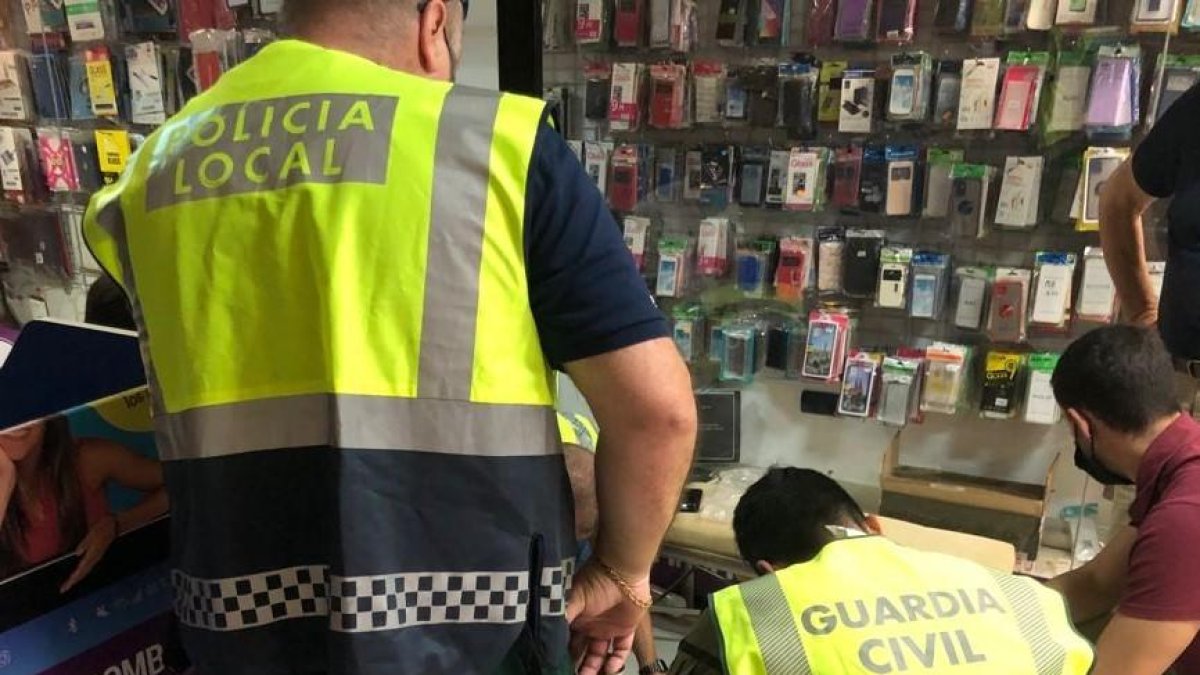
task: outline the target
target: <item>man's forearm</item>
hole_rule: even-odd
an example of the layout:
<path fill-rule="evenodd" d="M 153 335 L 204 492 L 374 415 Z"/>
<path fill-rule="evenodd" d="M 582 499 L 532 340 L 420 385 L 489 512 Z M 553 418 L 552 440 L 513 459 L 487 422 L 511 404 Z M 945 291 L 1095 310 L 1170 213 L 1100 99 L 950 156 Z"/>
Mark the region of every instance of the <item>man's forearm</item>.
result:
<path fill-rule="evenodd" d="M 1119 197 L 1102 197 L 1100 207 L 1100 239 L 1107 266 L 1126 316 L 1138 323 L 1152 323 L 1157 311 L 1157 301 L 1150 278 L 1146 258 L 1144 237 L 1140 212 L 1135 205 Z"/>
<path fill-rule="evenodd" d="M 643 576 L 648 574 L 664 535 L 678 507 L 679 496 L 691 464 L 695 440 L 695 419 L 693 408 L 690 413 L 682 410 L 665 416 L 654 423 L 637 428 L 614 430 L 609 426 L 602 426 L 600 446 L 597 452 L 597 486 L 599 505 L 599 527 L 597 535 L 597 553 L 604 562 L 631 576 Z M 687 399 L 692 400 L 691 390 L 687 387 Z"/>
<path fill-rule="evenodd" d="M 1063 597 L 1072 621 L 1076 625 L 1088 622 L 1112 612 L 1117 602 L 1117 597 L 1112 597 L 1096 584 L 1086 568 L 1081 568 L 1056 577 L 1048 582 L 1047 586 L 1059 592 Z"/>

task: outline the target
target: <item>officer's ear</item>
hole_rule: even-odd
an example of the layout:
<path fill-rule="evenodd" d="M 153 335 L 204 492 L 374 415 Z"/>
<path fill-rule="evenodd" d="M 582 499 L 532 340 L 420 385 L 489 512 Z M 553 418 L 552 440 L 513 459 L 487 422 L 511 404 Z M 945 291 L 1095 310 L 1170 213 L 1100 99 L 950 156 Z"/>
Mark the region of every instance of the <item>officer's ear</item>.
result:
<path fill-rule="evenodd" d="M 764 560 L 759 560 L 754 563 L 754 570 L 761 575 L 768 575 L 774 573 L 776 569 L 776 567 L 770 563 Z"/>
<path fill-rule="evenodd" d="M 449 20 L 449 11 L 444 0 L 430 0 L 418 4 L 420 11 L 418 27 L 418 44 L 420 64 L 424 76 L 434 79 L 449 81 L 453 78 L 454 58 L 451 49 L 449 36 L 451 28 Z"/>

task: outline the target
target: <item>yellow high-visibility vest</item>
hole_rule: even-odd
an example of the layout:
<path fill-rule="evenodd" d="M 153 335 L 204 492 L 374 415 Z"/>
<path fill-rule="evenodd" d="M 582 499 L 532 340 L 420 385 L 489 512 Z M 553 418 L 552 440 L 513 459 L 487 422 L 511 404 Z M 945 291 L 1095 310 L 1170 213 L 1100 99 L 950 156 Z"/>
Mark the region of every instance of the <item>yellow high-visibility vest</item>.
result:
<path fill-rule="evenodd" d="M 153 398 L 157 436 L 171 491 L 179 614 L 188 635 L 201 635 L 201 666 L 212 672 L 268 672 L 286 655 L 320 671 L 369 672 L 364 664 L 418 664 L 432 672 L 488 672 L 528 626 L 550 659 L 565 655 L 564 600 L 574 554 L 569 492 L 553 410 L 553 386 L 528 299 L 524 235 L 527 175 L 545 108 L 543 101 L 429 80 L 386 68 L 352 54 L 284 39 L 232 70 L 146 140 L 118 182 L 95 195 L 85 217 L 85 235 L 92 252 L 131 296 Z M 344 662 L 327 666 L 306 650 L 340 655 Z M 249 628 L 256 630 L 253 642 L 238 642 Z"/>
<path fill-rule="evenodd" d="M 871 536 L 839 540 L 826 545 L 815 559 L 713 594 L 713 610 L 721 636 L 726 671 L 732 675 L 877 675 L 911 673 L 949 675 L 1085 675 L 1092 664 L 1092 647 L 1074 631 L 1061 597 L 1032 580 L 994 571 L 962 559 L 900 547 L 884 538 Z"/>
<path fill-rule="evenodd" d="M 598 445 L 598 431 L 592 421 L 584 415 L 576 413 L 570 414 L 559 412 L 557 418 L 560 437 L 564 444 L 570 444 L 594 452 Z"/>

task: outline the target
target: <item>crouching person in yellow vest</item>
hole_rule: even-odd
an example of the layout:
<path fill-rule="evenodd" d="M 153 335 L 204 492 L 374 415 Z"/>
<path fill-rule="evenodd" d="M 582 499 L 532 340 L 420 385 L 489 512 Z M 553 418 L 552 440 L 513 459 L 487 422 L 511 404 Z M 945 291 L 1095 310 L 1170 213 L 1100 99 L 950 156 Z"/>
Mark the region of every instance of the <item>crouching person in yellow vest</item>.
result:
<path fill-rule="evenodd" d="M 740 553 L 763 577 L 713 594 L 709 613 L 684 641 L 670 672 L 682 675 L 851 675 L 925 674 L 956 675 L 1084 675 L 1092 665 L 1092 648 L 1072 629 L 1061 596 L 1033 581 L 947 555 L 922 552 L 898 546 L 879 534 L 878 521 L 866 515 L 841 486 L 817 471 L 776 467 L 746 492 L 735 511 L 734 528 Z"/>

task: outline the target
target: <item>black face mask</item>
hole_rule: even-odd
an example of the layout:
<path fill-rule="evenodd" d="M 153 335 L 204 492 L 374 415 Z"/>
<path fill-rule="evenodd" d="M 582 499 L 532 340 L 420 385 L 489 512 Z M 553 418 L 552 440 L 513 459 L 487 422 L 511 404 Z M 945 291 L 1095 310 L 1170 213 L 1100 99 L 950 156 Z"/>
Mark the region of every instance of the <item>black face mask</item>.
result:
<path fill-rule="evenodd" d="M 1085 452 L 1082 445 L 1077 438 L 1074 459 L 1075 466 L 1087 473 L 1094 480 L 1103 485 L 1109 486 L 1126 485 L 1133 485 L 1132 481 L 1114 472 L 1104 465 L 1095 454 L 1094 441 L 1091 453 Z"/>

